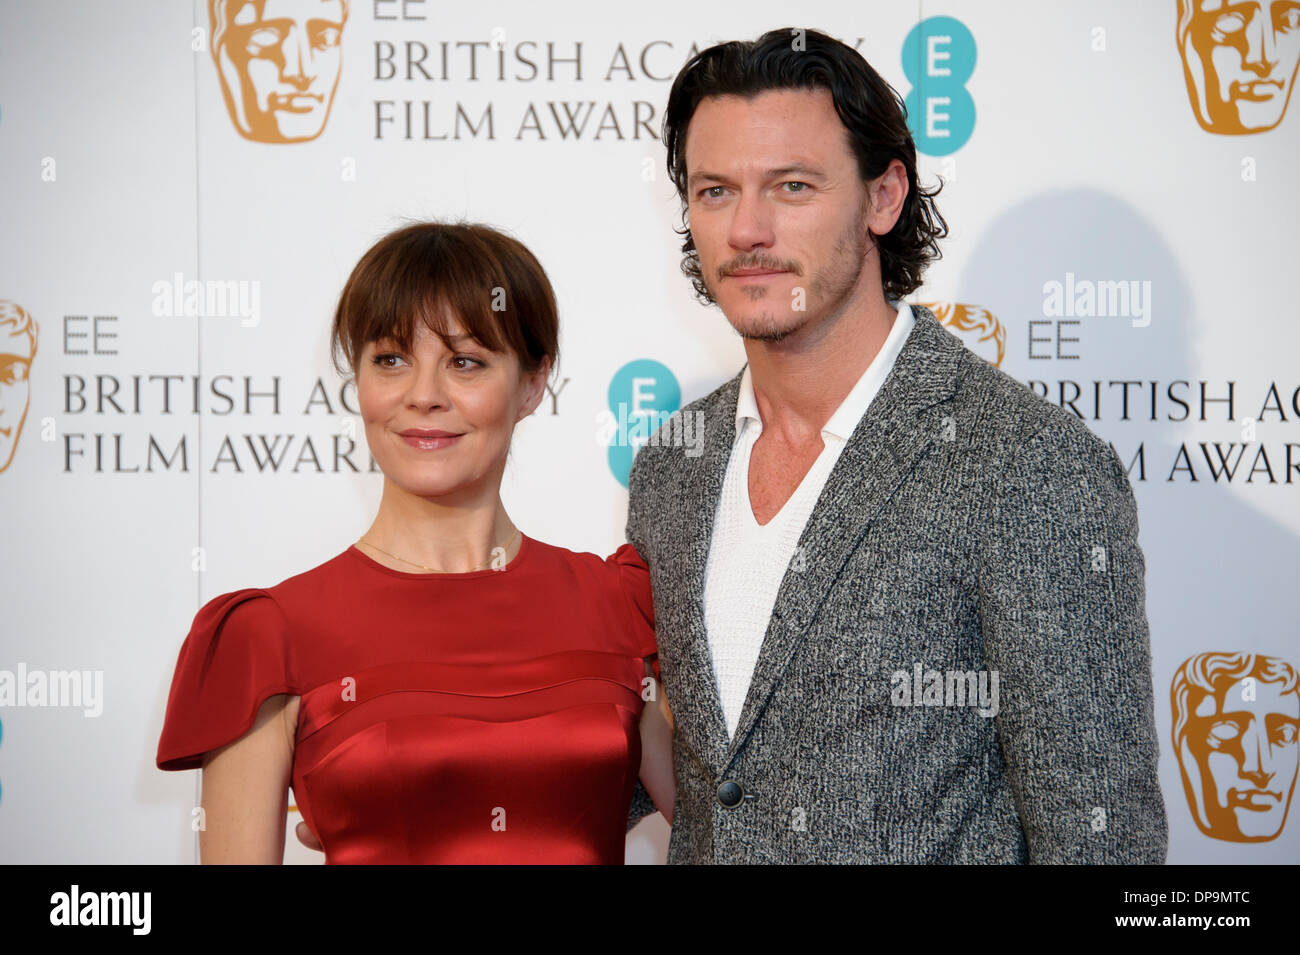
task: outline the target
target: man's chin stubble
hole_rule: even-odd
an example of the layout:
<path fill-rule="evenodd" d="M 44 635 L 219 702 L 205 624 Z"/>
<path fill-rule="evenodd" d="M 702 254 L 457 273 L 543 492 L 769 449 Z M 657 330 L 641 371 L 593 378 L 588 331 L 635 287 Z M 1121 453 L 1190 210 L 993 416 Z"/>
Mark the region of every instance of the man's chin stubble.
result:
<path fill-rule="evenodd" d="M 798 323 L 783 326 L 769 313 L 764 313 L 758 320 L 747 322 L 745 327 L 737 327 L 736 323 L 732 322 L 732 326 L 744 341 L 757 341 L 772 344 L 780 343 L 796 332 L 801 327 Z"/>

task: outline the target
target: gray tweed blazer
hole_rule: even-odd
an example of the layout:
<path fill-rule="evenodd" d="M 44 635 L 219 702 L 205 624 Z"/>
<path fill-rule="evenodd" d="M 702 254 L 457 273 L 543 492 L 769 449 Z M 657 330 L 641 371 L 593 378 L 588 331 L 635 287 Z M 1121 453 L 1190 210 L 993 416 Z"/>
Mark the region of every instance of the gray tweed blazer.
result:
<path fill-rule="evenodd" d="M 661 676 L 675 720 L 674 743 L 678 790 L 668 854 L 671 863 L 1163 863 L 1167 848 L 1167 818 L 1158 779 L 1150 648 L 1136 507 L 1125 470 L 1113 449 L 1071 416 L 969 351 L 924 308 L 914 305 L 915 325 L 885 383 L 843 450 L 812 513 L 779 591 L 734 740 L 726 732 L 704 621 L 703 589 L 713 519 L 732 445 L 740 375 L 676 414 L 634 459 L 626 535 L 651 566 Z M 682 414 L 696 412 L 706 432 L 702 455 L 671 443 Z M 655 809 L 638 783 L 627 827 Z"/>

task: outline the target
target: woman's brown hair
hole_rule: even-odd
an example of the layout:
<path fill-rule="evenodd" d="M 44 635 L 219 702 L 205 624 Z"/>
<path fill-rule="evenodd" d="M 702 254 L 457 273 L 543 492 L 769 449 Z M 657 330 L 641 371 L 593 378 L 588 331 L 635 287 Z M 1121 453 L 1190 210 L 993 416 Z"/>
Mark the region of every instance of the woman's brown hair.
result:
<path fill-rule="evenodd" d="M 473 223 L 420 222 L 387 234 L 369 249 L 354 268 L 340 296 L 331 332 L 331 354 L 340 373 L 354 373 L 366 343 L 390 338 L 405 351 L 411 350 L 418 321 L 448 344 L 449 320 L 457 318 L 467 334 L 484 347 L 497 352 L 514 352 L 525 375 L 535 371 L 548 356 L 553 369 L 558 356 L 558 315 L 554 291 L 541 265 L 527 247 L 515 239 L 485 225 Z"/>

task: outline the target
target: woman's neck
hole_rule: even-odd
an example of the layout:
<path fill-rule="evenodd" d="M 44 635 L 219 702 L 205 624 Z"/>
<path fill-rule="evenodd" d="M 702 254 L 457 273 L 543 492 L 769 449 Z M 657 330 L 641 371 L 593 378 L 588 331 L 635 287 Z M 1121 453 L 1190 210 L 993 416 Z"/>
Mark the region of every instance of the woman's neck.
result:
<path fill-rule="evenodd" d="M 498 493 L 450 500 L 426 498 L 406 492 L 386 479 L 377 517 L 358 543 L 365 555 L 392 569 L 415 573 L 424 568 L 444 573 L 461 573 L 501 566 L 513 559 L 522 543 L 522 538 L 505 510 Z"/>

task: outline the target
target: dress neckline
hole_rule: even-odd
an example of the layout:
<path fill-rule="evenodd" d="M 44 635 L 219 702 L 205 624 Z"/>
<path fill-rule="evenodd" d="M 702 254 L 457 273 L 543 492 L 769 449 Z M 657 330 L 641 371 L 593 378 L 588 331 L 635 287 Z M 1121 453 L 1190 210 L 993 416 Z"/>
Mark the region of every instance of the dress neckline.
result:
<path fill-rule="evenodd" d="M 488 568 L 476 571 L 440 573 L 436 572 L 418 573 L 400 571 L 383 565 L 366 554 L 354 544 L 344 551 L 374 570 L 393 577 L 416 580 L 460 580 L 505 574 L 515 569 L 526 560 L 533 548 L 534 541 L 527 535 L 520 532 L 520 549 L 513 559 L 503 567 L 498 569 Z"/>

